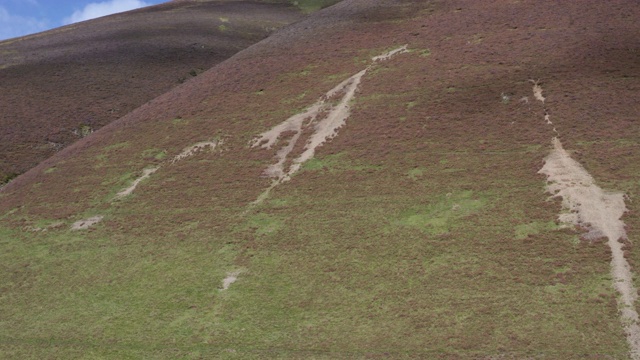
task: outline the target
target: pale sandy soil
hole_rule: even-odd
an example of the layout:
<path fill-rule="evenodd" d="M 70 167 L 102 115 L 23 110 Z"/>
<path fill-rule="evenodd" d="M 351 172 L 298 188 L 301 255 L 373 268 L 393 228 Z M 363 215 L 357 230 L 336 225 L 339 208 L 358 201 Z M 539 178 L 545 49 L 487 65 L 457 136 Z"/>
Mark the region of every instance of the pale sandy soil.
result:
<path fill-rule="evenodd" d="M 197 143 L 186 148 L 179 154 L 174 157 L 171 161 L 172 165 L 173 164 L 186 158 L 192 156 L 201 151 L 204 151 L 207 147 L 211 151 L 215 150 L 216 147 L 222 144 L 222 140 L 213 140 L 211 141 L 205 141 Z"/>
<path fill-rule="evenodd" d="M 235 271 L 233 272 L 229 272 L 223 281 L 221 291 L 228 290 L 231 285 L 232 284 L 237 281 L 238 277 L 241 272 L 239 271 Z"/>
<path fill-rule="evenodd" d="M 638 292 L 633 283 L 633 275 L 629 264 L 624 256 L 622 240 L 627 239 L 624 222 L 620 219 L 627 210 L 624 202 L 625 194 L 617 192 L 607 192 L 597 186 L 593 178 L 563 147 L 559 137 L 553 137 L 553 149 L 545 160 L 545 164 L 539 172 L 547 176 L 547 191 L 555 197 L 562 198 L 563 209 L 567 210 L 559 215 L 559 219 L 562 223 L 580 226 L 589 230 L 584 238 L 594 240 L 605 236 L 612 253 L 611 272 L 613 279 L 613 285 L 619 294 L 618 303 L 621 321 L 625 331 L 630 349 L 630 355 L 632 359 L 640 359 L 640 333 L 639 316 L 635 308 Z M 534 82 L 533 92 L 536 99 L 543 102 L 542 89 L 538 82 Z M 548 113 L 544 115 L 547 124 L 551 124 Z"/>
<path fill-rule="evenodd" d="M 145 180 L 148 177 L 159 169 L 159 165 L 158 167 L 148 168 L 143 170 L 143 174 L 135 180 L 134 181 L 130 186 L 122 190 L 116 194 L 116 199 L 119 199 L 125 197 L 129 195 L 134 191 L 141 181 Z"/>
<path fill-rule="evenodd" d="M 264 149 L 271 149 L 277 142 L 287 140 L 282 138 L 284 133 L 292 133 L 285 144 L 276 153 L 276 162 L 270 165 L 265 169 L 264 174 L 274 179 L 270 187 L 265 190 L 254 202 L 255 205 L 265 200 L 273 188 L 283 182 L 287 181 L 301 168 L 302 164 L 314 157 L 316 149 L 329 140 L 337 136 L 338 130 L 345 125 L 350 115 L 350 104 L 355 97 L 358 88 L 364 76 L 377 62 L 389 60 L 394 56 L 408 51 L 406 45 L 372 58 L 372 63 L 368 67 L 348 78 L 330 90 L 315 103 L 302 112 L 291 117 L 253 139 L 250 144 L 253 147 L 259 146 Z M 284 166 L 305 129 L 310 127 L 313 131 L 306 141 L 304 149 L 298 156 L 293 159 L 288 169 Z M 337 101 L 336 105 L 331 104 Z"/>
<path fill-rule="evenodd" d="M 82 230 L 87 229 L 103 220 L 103 216 L 101 215 L 97 215 L 99 216 L 94 216 L 87 219 L 80 220 L 73 223 L 71 227 L 72 230 Z"/>

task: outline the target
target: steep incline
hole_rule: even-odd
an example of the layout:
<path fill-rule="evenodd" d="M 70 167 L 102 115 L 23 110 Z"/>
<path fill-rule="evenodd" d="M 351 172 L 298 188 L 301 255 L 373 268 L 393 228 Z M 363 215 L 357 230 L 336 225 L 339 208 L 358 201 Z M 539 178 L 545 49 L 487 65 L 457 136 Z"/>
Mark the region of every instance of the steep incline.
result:
<path fill-rule="evenodd" d="M 638 304 L 634 302 L 640 253 L 633 244 L 639 239 L 640 109 L 640 52 L 636 36 L 640 31 L 640 3 L 630 0 L 557 5 L 557 1 L 469 1 L 346 0 L 287 27 L 61 151 L 0 190 L 0 354 L 20 358 L 72 357 L 131 358 L 535 358 L 548 359 L 627 358 L 635 355 Z M 583 211 L 582 185 L 600 196 L 596 211 Z"/>
<path fill-rule="evenodd" d="M 24 172 L 62 148 L 110 122 L 123 116 L 144 103 L 199 74 L 241 50 L 263 39 L 279 27 L 301 19 L 305 16 L 286 0 L 276 1 L 253 0 L 249 1 L 217 1 L 169 3 L 67 26 L 43 33 L 0 42 L 0 129 L 0 186 L 8 179 Z"/>

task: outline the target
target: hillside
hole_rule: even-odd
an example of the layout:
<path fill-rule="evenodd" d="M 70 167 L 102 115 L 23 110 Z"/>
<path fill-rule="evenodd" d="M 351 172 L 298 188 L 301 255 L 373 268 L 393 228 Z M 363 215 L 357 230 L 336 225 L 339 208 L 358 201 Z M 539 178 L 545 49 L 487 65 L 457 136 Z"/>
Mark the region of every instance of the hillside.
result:
<path fill-rule="evenodd" d="M 29 358 L 279 358 L 606 359 L 640 358 L 637 293 L 640 253 L 634 243 L 640 238 L 639 175 L 640 52 L 638 43 L 640 4 L 634 0 L 590 1 L 558 5 L 556 1 L 471 1 L 345 0 L 293 23 L 54 154 L 0 190 L 0 358 Z"/>
<path fill-rule="evenodd" d="M 0 42 L 0 106 L 3 110 L 0 117 L 0 184 L 29 169 L 69 144 L 130 112 L 148 101 L 199 74 L 241 50 L 266 37 L 277 28 L 301 19 L 304 15 L 301 10 L 285 1 L 257 1 L 220 1 L 168 3 L 67 26 L 35 35 Z"/>

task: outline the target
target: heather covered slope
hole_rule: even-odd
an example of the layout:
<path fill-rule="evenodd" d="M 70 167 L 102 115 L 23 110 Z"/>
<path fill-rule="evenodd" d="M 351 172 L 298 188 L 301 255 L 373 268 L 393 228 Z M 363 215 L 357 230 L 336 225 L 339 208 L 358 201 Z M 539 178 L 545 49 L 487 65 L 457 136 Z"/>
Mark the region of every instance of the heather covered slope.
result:
<path fill-rule="evenodd" d="M 38 34 L 0 42 L 0 108 L 0 186 L 8 179 L 24 172 L 69 144 L 112 121 L 119 118 L 153 98 L 190 79 L 252 44 L 264 38 L 281 26 L 301 19 L 304 15 L 301 10 L 285 1 L 258 1 L 217 1 L 168 3 L 68 26 Z"/>
<path fill-rule="evenodd" d="M 640 237 L 637 195 L 640 191 L 637 108 L 640 68 L 637 38 L 640 7 L 634 0 L 558 6 L 552 1 L 380 1 L 346 0 L 282 30 L 56 154 L 0 190 L 0 285 L 0 350 L 5 357 L 204 358 L 627 358 L 634 354 L 634 319 L 620 316 L 633 311 L 613 284 L 612 257 L 636 272 L 640 258 L 635 242 Z M 593 207 L 604 206 L 604 216 L 562 214 L 575 187 L 605 189 Z M 562 197 L 549 201 L 547 178 Z M 620 200 L 628 210 L 618 223 Z M 561 221 L 582 218 L 577 227 Z"/>

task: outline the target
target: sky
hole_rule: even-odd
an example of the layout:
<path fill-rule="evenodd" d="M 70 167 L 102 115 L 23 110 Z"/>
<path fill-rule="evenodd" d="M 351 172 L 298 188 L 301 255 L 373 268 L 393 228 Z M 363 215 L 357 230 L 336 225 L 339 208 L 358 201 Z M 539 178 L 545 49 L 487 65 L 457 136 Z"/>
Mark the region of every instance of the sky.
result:
<path fill-rule="evenodd" d="M 43 31 L 69 24 L 111 14 L 166 2 L 168 0 L 0 0 L 0 41 L 7 39 Z"/>

